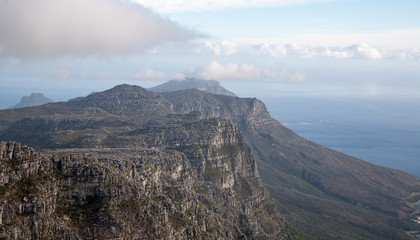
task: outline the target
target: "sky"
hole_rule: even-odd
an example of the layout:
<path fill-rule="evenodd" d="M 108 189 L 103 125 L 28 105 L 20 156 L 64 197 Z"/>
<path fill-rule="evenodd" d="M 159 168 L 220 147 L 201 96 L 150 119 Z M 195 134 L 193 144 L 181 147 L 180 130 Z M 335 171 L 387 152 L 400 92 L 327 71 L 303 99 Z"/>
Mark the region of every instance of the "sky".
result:
<path fill-rule="evenodd" d="M 88 0 L 0 0 L 0 109 L 14 105 L 23 97 L 37 91 L 56 101 L 63 101 L 97 91 L 101 91 L 123 83 L 151 87 L 173 79 L 189 77 L 218 80 L 225 87 L 243 97 L 278 96 L 346 96 L 384 98 L 420 98 L 420 13 L 420 0 L 233 0 L 229 1 L 215 0 Z"/>

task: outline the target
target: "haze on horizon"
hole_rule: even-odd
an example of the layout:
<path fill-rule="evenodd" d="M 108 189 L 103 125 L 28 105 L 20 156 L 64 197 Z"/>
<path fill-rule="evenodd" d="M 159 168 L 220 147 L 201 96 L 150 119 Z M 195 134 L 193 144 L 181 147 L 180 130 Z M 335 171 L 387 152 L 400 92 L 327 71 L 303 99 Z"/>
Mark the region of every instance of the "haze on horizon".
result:
<path fill-rule="evenodd" d="M 274 96 L 278 95 L 307 96 L 398 97 L 418 99 L 420 90 L 420 2 L 415 0 L 390 1 L 332 0 L 312 0 L 212 1 L 90 0 L 30 0 L 0 1 L 0 110 L 16 104 L 22 96 L 35 92 L 41 92 L 56 101 L 86 95 L 93 91 L 100 91 L 122 83 L 151 87 L 172 79 L 180 79 L 187 77 L 218 80 L 228 89 L 242 96 Z"/>

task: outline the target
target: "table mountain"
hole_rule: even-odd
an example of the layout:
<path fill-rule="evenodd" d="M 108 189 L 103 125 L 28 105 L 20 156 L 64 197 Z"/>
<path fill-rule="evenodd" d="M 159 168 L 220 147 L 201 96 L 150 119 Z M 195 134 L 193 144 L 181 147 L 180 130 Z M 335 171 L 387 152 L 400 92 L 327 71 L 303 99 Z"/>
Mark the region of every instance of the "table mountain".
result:
<path fill-rule="evenodd" d="M 120 161 L 132 162 L 136 155 L 130 153 L 138 151 L 159 151 L 153 159 L 160 162 L 162 154 L 174 154 L 192 166 L 187 171 L 194 173 L 191 177 L 197 185 L 180 185 L 188 189 L 208 184 L 218 187 L 193 192 L 201 203 L 226 227 L 210 236 L 222 238 L 223 232 L 234 238 L 286 238 L 298 238 L 301 233 L 291 229 L 273 207 L 264 207 L 263 202 L 271 202 L 259 182 L 259 176 L 273 198 L 278 209 L 290 222 L 317 239 L 410 239 L 408 232 L 420 231 L 420 225 L 411 221 L 420 193 L 419 179 L 407 173 L 374 165 L 329 149 L 302 138 L 282 125 L 270 116 L 262 102 L 254 98 L 240 98 L 194 90 L 187 90 L 163 93 L 154 93 L 137 86 L 122 85 L 109 90 L 62 103 L 55 103 L 31 108 L 0 111 L 0 140 L 15 141 L 40 149 L 47 154 L 53 155 L 63 151 L 66 156 L 72 152 L 80 155 L 91 153 L 100 166 L 109 167 L 106 149 L 113 152 L 112 159 L 129 154 Z M 180 222 L 181 233 L 173 229 L 173 225 L 164 233 L 174 237 L 207 236 L 202 225 L 186 228 L 187 222 Z M 81 193 L 80 201 L 67 200 L 71 206 L 89 204 L 87 193 Z M 211 201 L 222 204 L 216 208 L 209 207 L 199 194 L 216 197 Z M 227 214 L 229 202 L 236 202 L 237 211 Z M 93 185 L 101 186 L 96 178 L 76 177 L 76 179 L 91 179 Z M 164 194 L 163 199 L 172 199 L 172 195 L 160 190 L 150 190 Z M 89 218 L 89 215 L 77 215 L 73 219 Z M 76 234 L 92 234 L 75 229 Z M 170 161 L 164 166 L 179 166 Z M 119 236 L 129 230 L 112 233 Z M 156 203 L 163 204 L 161 199 L 157 198 Z M 17 194 L 6 188 L 10 195 Z M 108 200 L 109 195 L 99 195 Z M 165 172 L 154 166 L 157 172 Z M 240 225 L 244 218 L 246 225 Z M 222 194 L 225 198 L 215 195 Z M 236 174 L 236 167 L 240 173 Z"/>
<path fill-rule="evenodd" d="M 293 238 L 298 233 L 290 227 L 279 213 L 273 200 L 263 186 L 259 176 L 254 156 L 251 149 L 236 126 L 229 119 L 215 118 L 201 119 L 198 113 L 176 114 L 172 105 L 162 96 L 135 86 L 122 85 L 107 91 L 72 100 L 66 103 L 57 103 L 21 110 L 6 110 L 1 112 L 6 127 L 0 139 L 15 139 L 39 148 L 41 152 L 15 142 L 0 142 L 0 238 L 11 239 L 182 239 L 282 239 Z"/>

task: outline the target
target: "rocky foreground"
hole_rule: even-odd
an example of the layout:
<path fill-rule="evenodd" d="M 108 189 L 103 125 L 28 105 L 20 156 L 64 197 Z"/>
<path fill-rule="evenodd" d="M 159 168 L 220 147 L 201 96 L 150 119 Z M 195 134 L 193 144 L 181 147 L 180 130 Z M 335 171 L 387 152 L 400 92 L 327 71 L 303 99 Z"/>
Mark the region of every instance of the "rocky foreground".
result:
<path fill-rule="evenodd" d="M 283 239 L 288 237 L 285 220 L 278 212 L 273 201 L 263 187 L 257 171 L 255 159 L 244 139 L 238 130 L 230 121 L 221 119 L 212 119 L 193 122 L 180 122 L 161 129 L 159 135 L 148 132 L 132 132 L 136 139 L 148 139 L 148 146 L 136 147 L 124 145 L 112 148 L 56 149 L 41 153 L 15 142 L 0 142 L 0 238 L 9 239 L 267 239 Z"/>

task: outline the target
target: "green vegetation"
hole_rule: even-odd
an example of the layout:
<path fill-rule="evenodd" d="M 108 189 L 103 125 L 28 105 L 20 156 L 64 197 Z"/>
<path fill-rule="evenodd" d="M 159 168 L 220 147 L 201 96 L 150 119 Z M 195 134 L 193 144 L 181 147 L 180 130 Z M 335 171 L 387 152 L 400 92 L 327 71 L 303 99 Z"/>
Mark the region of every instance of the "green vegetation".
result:
<path fill-rule="evenodd" d="M 228 156 L 233 156 L 239 152 L 244 150 L 243 149 L 240 145 L 236 144 L 226 144 L 221 147 L 222 148 L 216 149 L 216 150 L 218 154 Z"/>
<path fill-rule="evenodd" d="M 208 162 L 207 162 L 205 166 L 204 175 L 203 173 L 204 180 L 208 181 L 213 182 L 217 181 L 220 182 L 220 180 L 228 175 L 228 173 L 223 171 L 221 168 L 219 168 L 211 166 L 212 163 Z"/>
<path fill-rule="evenodd" d="M 53 181 L 55 179 L 51 175 L 43 171 L 39 171 L 37 174 L 33 174 L 27 177 L 24 177 L 15 183 L 11 184 L 6 184 L 0 187 L 0 199 L 4 199 L 10 201 L 22 202 L 25 197 L 30 202 L 33 198 L 38 196 L 44 192 L 45 190 L 43 185 L 49 181 Z"/>
<path fill-rule="evenodd" d="M 172 214 L 168 214 L 169 220 L 176 230 L 177 229 L 182 229 L 187 227 L 191 225 L 191 221 L 180 216 L 179 216 Z"/>

